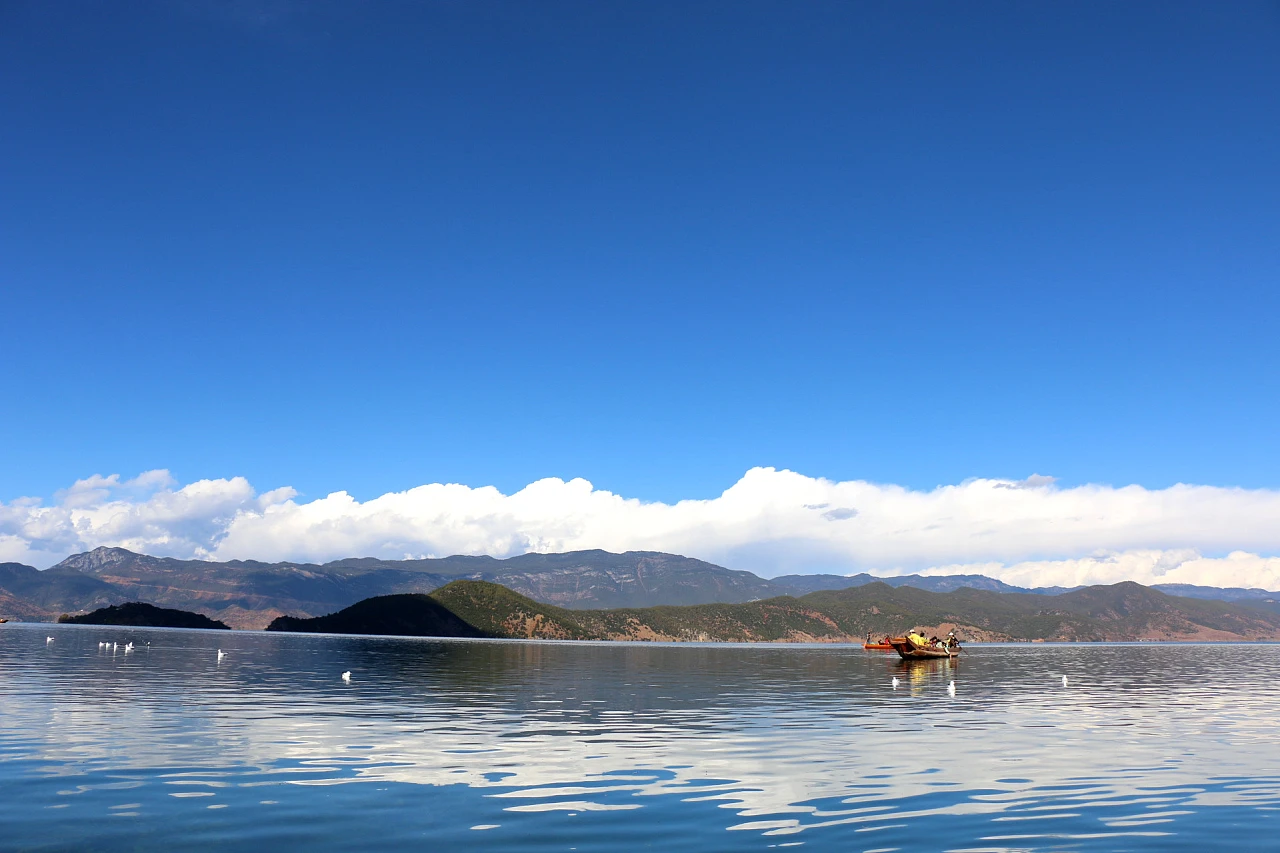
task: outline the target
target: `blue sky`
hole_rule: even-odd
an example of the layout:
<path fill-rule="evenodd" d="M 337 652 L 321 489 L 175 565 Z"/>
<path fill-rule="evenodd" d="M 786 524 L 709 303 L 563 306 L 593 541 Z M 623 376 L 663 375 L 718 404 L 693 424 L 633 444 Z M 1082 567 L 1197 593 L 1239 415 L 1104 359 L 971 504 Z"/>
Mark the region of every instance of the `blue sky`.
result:
<path fill-rule="evenodd" d="M 0 333 L 4 348 L 0 499 L 50 494 L 87 475 L 169 468 L 178 482 L 243 475 L 262 490 L 289 484 L 310 499 L 342 488 L 362 499 L 428 482 L 457 482 L 512 491 L 540 477 L 581 477 L 626 496 L 662 501 L 717 495 L 755 465 L 923 488 L 972 478 L 1054 474 L 1061 483 L 1279 485 L 1280 313 L 1280 9 L 1273 3 L 251 3 L 6 3 L 0 13 Z"/>

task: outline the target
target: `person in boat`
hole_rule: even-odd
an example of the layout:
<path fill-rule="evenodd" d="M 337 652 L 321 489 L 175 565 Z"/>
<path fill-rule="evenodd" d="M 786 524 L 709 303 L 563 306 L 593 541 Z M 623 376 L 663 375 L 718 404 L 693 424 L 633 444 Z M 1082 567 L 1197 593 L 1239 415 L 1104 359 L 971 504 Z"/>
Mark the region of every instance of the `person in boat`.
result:
<path fill-rule="evenodd" d="M 929 642 L 921 630 L 913 630 L 907 634 L 907 638 L 916 648 L 923 648 L 928 646 Z"/>

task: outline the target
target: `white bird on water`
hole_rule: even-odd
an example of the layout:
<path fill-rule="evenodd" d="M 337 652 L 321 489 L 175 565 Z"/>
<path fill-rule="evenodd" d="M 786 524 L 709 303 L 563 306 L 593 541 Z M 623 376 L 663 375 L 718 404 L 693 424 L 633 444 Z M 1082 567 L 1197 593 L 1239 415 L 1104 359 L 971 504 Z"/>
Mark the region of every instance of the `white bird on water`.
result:
<path fill-rule="evenodd" d="M 948 692 L 950 696 L 955 696 L 956 692 L 955 680 L 950 680 L 948 687 Z"/>
<path fill-rule="evenodd" d="M 132 642 L 130 642 L 126 644 L 125 650 L 126 652 L 130 652 L 133 650 L 134 646 Z"/>
<path fill-rule="evenodd" d="M 46 643 L 47 645 L 53 642 L 55 638 L 51 636 L 47 636 L 46 639 Z"/>
<path fill-rule="evenodd" d="M 1062 677 L 1062 686 L 1067 688 L 1068 684 L 1068 678 L 1065 674 Z"/>
<path fill-rule="evenodd" d="M 349 683 L 351 680 L 351 673 L 352 672 L 348 671 L 343 672 L 341 677 L 343 681 Z"/>
<path fill-rule="evenodd" d="M 217 657 L 218 661 L 220 661 L 224 658 L 225 654 L 221 649 L 218 649 L 217 653 Z"/>
<path fill-rule="evenodd" d="M 892 677 L 892 685 L 893 689 L 897 689 L 900 683 L 898 677 Z"/>

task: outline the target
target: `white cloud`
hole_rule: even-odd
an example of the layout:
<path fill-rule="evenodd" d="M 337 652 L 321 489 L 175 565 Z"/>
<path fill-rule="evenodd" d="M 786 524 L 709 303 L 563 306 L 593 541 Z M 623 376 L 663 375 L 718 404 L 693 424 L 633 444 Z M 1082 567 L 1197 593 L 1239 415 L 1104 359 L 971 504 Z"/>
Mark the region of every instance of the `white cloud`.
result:
<path fill-rule="evenodd" d="M 344 492 L 302 503 L 288 487 L 258 495 L 244 478 L 198 481 L 179 488 L 166 471 L 152 471 L 125 482 L 118 475 L 89 477 L 57 495 L 51 506 L 24 498 L 0 505 L 0 558 L 48 565 L 71 553 L 102 545 L 117 545 L 143 552 L 184 557 L 325 560 L 349 556 L 488 554 L 496 556 L 593 548 L 671 551 L 770 576 L 789 572 L 982 573 L 1021 585 L 1069 585 L 1127 580 L 1280 588 L 1280 555 L 1280 530 L 1280 491 L 1182 485 L 1156 490 L 1095 485 L 1059 488 L 1051 477 L 1036 475 L 1022 481 L 979 479 L 926 491 L 860 481 L 834 482 L 770 468 L 755 468 L 716 499 L 649 504 L 596 489 L 586 480 L 542 479 L 509 496 L 492 488 L 433 483 L 360 503 Z"/>

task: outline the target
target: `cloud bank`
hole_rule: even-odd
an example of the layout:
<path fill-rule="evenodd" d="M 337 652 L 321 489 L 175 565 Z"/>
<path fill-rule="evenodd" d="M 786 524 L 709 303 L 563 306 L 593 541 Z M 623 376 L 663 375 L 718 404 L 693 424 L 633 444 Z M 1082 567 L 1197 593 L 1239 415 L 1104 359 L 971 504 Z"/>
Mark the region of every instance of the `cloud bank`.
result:
<path fill-rule="evenodd" d="M 245 478 L 203 480 L 180 487 L 166 471 L 149 471 L 131 480 L 98 476 L 79 481 L 49 502 L 24 497 L 0 505 L 0 558 L 47 566 L 74 552 L 109 544 L 151 554 L 191 558 L 320 561 L 352 556 L 396 558 L 464 554 L 510 555 L 583 549 L 670 551 L 769 576 L 794 572 L 984 574 L 1023 586 L 1110 583 L 1123 580 L 1280 588 L 1280 491 L 1181 485 L 1160 489 L 1087 485 L 1060 489 L 1051 478 L 1036 475 L 1022 481 L 977 479 L 924 491 L 862 481 L 836 482 L 772 468 L 754 468 L 717 498 L 666 503 L 643 502 L 594 488 L 587 480 L 544 479 L 508 496 L 493 488 L 434 483 L 360 502 L 343 492 L 304 502 L 288 487 L 258 494 Z"/>

